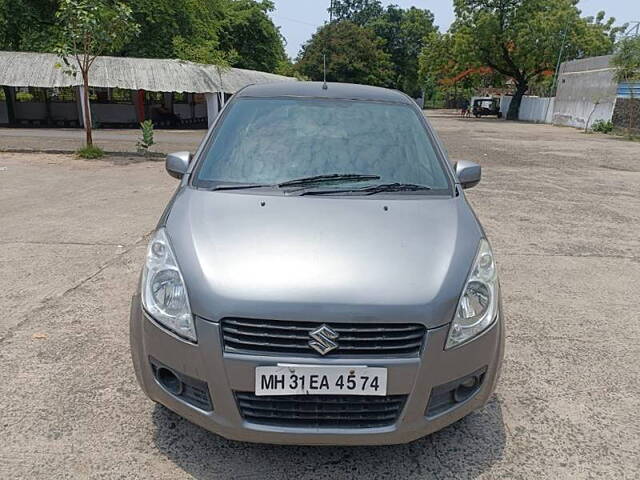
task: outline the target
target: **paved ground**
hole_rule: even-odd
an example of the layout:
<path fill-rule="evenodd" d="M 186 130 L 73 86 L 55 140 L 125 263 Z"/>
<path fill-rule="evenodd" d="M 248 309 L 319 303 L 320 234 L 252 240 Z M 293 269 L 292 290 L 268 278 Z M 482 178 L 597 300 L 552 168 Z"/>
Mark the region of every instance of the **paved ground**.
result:
<path fill-rule="evenodd" d="M 0 128 L 0 151 L 13 150 L 53 150 L 73 152 L 82 146 L 84 141 L 84 131 L 80 129 L 48 129 L 36 128 L 32 129 L 16 128 Z M 150 151 L 168 153 L 176 151 L 195 149 L 207 130 L 157 130 L 154 135 L 155 144 Z M 136 152 L 136 144 L 142 134 L 137 130 L 94 130 L 93 135 L 94 143 L 109 152 Z"/>
<path fill-rule="evenodd" d="M 508 329 L 505 368 L 495 398 L 486 408 L 427 438 L 404 446 L 365 448 L 322 448 L 249 445 L 227 441 L 195 426 L 144 399 L 135 382 L 128 353 L 128 305 L 144 253 L 144 244 L 175 185 L 160 163 L 127 160 L 83 161 L 62 155 L 0 154 L 0 362 L 4 368 L 0 388 L 0 478 L 208 478 L 223 479 L 460 478 L 640 478 L 640 311 L 640 145 L 563 128 L 486 120 L 478 121 L 437 115 L 432 119 L 454 158 L 478 160 L 484 167 L 484 182 L 468 193 L 491 238 L 500 264 Z"/>

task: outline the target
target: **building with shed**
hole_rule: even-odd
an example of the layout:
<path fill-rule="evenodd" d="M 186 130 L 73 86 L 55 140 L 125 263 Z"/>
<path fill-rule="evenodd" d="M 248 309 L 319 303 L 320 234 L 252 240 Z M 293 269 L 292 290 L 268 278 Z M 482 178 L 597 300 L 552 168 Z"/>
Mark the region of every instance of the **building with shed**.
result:
<path fill-rule="evenodd" d="M 144 119 L 151 119 L 158 128 L 207 128 L 213 121 L 229 96 L 247 85 L 295 80 L 294 78 L 263 72 L 201 64 L 180 60 L 98 56 L 90 69 L 89 92 L 83 90 L 81 74 L 70 75 L 60 68 L 61 59 L 56 54 L 1 51 L 0 59 L 0 125 L 13 126 L 81 127 L 83 123 L 83 96 L 89 94 L 93 127 L 135 128 Z"/>

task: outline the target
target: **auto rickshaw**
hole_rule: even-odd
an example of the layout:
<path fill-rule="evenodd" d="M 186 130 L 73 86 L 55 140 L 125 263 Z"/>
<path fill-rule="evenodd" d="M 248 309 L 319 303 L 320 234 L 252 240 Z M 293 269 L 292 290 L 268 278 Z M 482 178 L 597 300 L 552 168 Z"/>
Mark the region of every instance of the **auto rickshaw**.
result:
<path fill-rule="evenodd" d="M 498 119 L 502 117 L 500 110 L 500 99 L 495 97 L 473 97 L 472 100 L 472 113 L 474 117 L 479 118 L 483 116 L 491 116 L 495 115 Z"/>

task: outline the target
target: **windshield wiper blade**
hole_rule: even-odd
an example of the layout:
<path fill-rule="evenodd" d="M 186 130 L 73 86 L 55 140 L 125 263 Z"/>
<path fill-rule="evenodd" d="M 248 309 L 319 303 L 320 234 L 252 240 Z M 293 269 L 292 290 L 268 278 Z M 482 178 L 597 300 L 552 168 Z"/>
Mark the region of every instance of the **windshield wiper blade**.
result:
<path fill-rule="evenodd" d="M 249 189 L 265 187 L 273 187 L 273 185 L 263 184 L 224 184 L 220 185 L 216 185 L 208 189 L 212 191 L 228 190 L 232 190 Z"/>
<path fill-rule="evenodd" d="M 346 193 L 350 193 L 371 195 L 382 192 L 420 191 L 427 191 L 432 189 L 431 187 L 423 185 L 407 183 L 388 183 L 384 184 L 374 185 L 356 189 L 343 189 L 321 190 L 314 190 L 301 193 L 301 195 L 325 195 Z"/>
<path fill-rule="evenodd" d="M 295 179 L 283 182 L 277 185 L 281 188 L 283 187 L 298 186 L 320 184 L 325 183 L 340 182 L 377 180 L 381 178 L 379 175 L 357 174 L 341 174 L 337 173 L 335 174 L 331 174 L 319 175 Z"/>
<path fill-rule="evenodd" d="M 385 184 L 374 185 L 359 190 L 369 194 L 373 194 L 381 192 L 391 192 L 410 191 L 414 191 L 431 190 L 432 188 L 428 186 L 424 185 L 408 183 L 389 183 Z"/>

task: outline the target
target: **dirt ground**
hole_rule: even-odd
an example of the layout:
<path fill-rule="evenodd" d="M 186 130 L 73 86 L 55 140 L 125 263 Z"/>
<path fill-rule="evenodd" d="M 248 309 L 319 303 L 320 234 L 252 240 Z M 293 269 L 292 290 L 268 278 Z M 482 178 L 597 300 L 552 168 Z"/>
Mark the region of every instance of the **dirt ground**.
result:
<path fill-rule="evenodd" d="M 551 478 L 640 478 L 640 308 L 640 145 L 567 128 L 489 120 L 462 119 L 438 112 L 430 117 L 453 158 L 479 161 L 483 167 L 483 182 L 467 193 L 492 242 L 499 263 L 507 322 L 507 348 L 502 377 L 494 399 L 483 409 L 433 435 L 407 445 L 387 447 L 288 447 L 235 443 L 209 433 L 145 399 L 136 383 L 128 352 L 128 305 L 144 254 L 146 240 L 176 185 L 161 163 L 120 157 L 88 162 L 65 155 L 0 153 L 0 362 L 4 368 L 0 388 L 0 478 L 122 478 L 301 479 L 383 478 L 392 479 Z M 194 151 L 201 135 L 166 133 L 166 143 Z M 48 144 L 47 136 L 31 137 L 29 145 Z M 9 142 L 1 131 L 0 144 Z"/>

